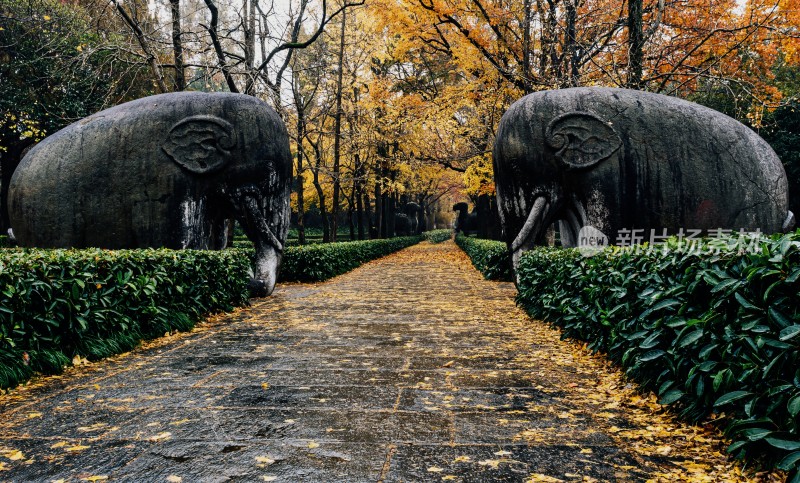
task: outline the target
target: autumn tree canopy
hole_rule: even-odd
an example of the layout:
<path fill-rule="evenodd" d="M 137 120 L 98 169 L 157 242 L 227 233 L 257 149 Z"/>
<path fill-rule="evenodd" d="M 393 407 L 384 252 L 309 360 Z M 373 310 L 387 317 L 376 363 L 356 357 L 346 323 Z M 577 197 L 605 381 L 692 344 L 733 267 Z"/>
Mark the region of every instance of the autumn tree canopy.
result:
<path fill-rule="evenodd" d="M 411 201 L 424 206 L 429 228 L 447 223 L 451 203 L 493 195 L 491 149 L 497 124 L 509 105 L 524 94 L 538 90 L 592 85 L 634 88 L 687 98 L 716 108 L 768 133 L 784 133 L 776 123 L 788 123 L 786 107 L 797 101 L 796 80 L 800 39 L 800 9 L 794 0 L 378 0 L 156 0 L 75 0 L 51 3 L 82 18 L 92 18 L 60 59 L 105 55 L 106 63 L 74 62 L 69 78 L 84 98 L 84 111 L 96 110 L 99 98 L 106 104 L 154 93 L 185 89 L 234 91 L 257 96 L 271 103 L 285 119 L 292 138 L 295 172 L 293 207 L 297 224 L 323 227 L 327 241 L 349 231 L 350 237 L 391 236 L 397 214 Z M 53 18 L 46 0 L 29 0 L 32 20 L 48 26 L 43 17 Z M 11 41 L 4 40 L 0 57 L 3 67 L 20 61 Z M 6 0 L 0 18 L 7 32 L 17 20 Z M 14 85 L 25 85 L 25 73 L 5 71 Z M 46 122 L 34 111 L 29 111 L 33 124 Z M 106 81 L 104 95 L 94 86 L 98 79 Z M 41 95 L 40 104 L 49 107 L 49 96 Z M 43 46 L 48 32 L 41 31 Z"/>

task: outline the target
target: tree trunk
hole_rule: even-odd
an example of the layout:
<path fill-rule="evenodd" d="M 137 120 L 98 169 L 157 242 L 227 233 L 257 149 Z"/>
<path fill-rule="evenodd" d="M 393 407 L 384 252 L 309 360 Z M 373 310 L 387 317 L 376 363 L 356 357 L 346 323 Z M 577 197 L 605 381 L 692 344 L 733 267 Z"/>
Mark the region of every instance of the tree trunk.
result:
<path fill-rule="evenodd" d="M 357 220 L 358 240 L 365 240 L 364 221 L 364 215 L 362 195 L 363 189 L 363 182 L 359 181 L 358 185 L 359 185 L 358 189 L 354 195 L 356 200 L 356 214 Z"/>
<path fill-rule="evenodd" d="M 349 204 L 348 209 L 348 227 L 349 231 L 350 241 L 356 240 L 355 229 L 355 223 L 354 216 L 355 210 L 353 204 Z"/>
<path fill-rule="evenodd" d="M 332 231 L 333 241 L 336 241 L 337 233 L 337 220 L 339 212 L 340 194 L 340 168 L 341 146 L 341 130 L 342 108 L 343 86 L 343 64 L 345 44 L 346 16 L 346 11 L 341 11 L 342 20 L 340 40 L 338 62 L 337 82 L 335 106 L 336 106 L 334 132 L 334 158 L 332 174 L 333 176 L 333 195 L 332 218 L 333 216 Z"/>
<path fill-rule="evenodd" d="M 182 38 L 180 6 L 180 0 L 170 0 L 172 27 L 172 36 L 175 70 L 175 91 L 181 91 L 185 90 L 186 86 L 184 67 L 183 56 Z"/>
<path fill-rule="evenodd" d="M 575 87 L 579 85 L 578 53 L 576 31 L 577 13 L 576 0 L 567 1 L 567 25 L 565 39 L 566 46 L 565 50 L 568 55 L 569 67 L 569 76 L 567 80 L 568 87 Z"/>
<path fill-rule="evenodd" d="M 396 200 L 396 194 L 392 193 L 388 198 L 386 205 L 387 205 L 386 215 L 387 225 L 387 238 L 391 238 L 396 236 L 395 230 L 396 226 L 395 222 L 396 208 L 397 203 Z"/>
<path fill-rule="evenodd" d="M 643 52 L 643 45 L 644 41 L 643 32 L 643 4 L 642 0 L 629 0 L 628 7 L 628 20 L 627 25 L 629 37 L 628 39 L 629 49 L 629 63 L 627 87 L 633 89 L 640 89 L 642 86 Z"/>
<path fill-rule="evenodd" d="M 298 105 L 297 136 L 297 158 L 296 175 L 297 197 L 298 213 L 297 217 L 298 237 L 298 242 L 302 245 L 306 244 L 304 225 L 304 176 L 302 140 L 304 139 L 304 111 L 300 105 Z"/>
<path fill-rule="evenodd" d="M 376 232 L 377 238 L 385 238 L 386 229 L 385 228 L 383 208 L 383 195 L 380 188 L 379 183 L 376 182 L 375 189 L 375 222 Z"/>
<path fill-rule="evenodd" d="M 326 209 L 325 196 L 323 189 L 319 181 L 319 172 L 317 169 L 313 174 L 313 183 L 317 192 L 319 203 L 319 207 L 322 221 L 323 233 L 323 242 L 327 243 L 331 241 L 330 236 L 330 229 L 328 217 Z"/>
<path fill-rule="evenodd" d="M 525 94 L 532 92 L 530 75 L 531 59 L 531 38 L 530 34 L 531 24 L 531 0 L 524 0 L 523 3 L 524 12 L 523 25 L 523 64 L 522 68 L 523 80 L 525 87 Z"/>
<path fill-rule="evenodd" d="M 256 37 L 255 21 L 256 15 L 256 4 L 257 0 L 244 0 L 243 11 L 245 14 L 245 18 L 242 23 L 244 32 L 245 62 L 248 73 L 246 76 L 245 87 L 245 93 L 251 95 L 255 95 L 255 75 L 252 73 L 255 67 L 256 45 L 255 41 Z"/>
<path fill-rule="evenodd" d="M 372 219 L 373 219 L 372 212 L 371 204 L 369 196 L 368 190 L 363 191 L 364 204 L 366 220 L 366 224 L 367 236 L 372 240 L 374 236 L 372 226 L 373 228 Z"/>

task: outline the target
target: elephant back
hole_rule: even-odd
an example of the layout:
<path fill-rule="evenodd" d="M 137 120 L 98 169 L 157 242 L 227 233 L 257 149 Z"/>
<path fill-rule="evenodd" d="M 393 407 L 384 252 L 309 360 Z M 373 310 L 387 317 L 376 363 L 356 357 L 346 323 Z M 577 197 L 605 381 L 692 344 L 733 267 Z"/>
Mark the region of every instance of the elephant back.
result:
<path fill-rule="evenodd" d="M 225 93 L 182 92 L 151 96 L 109 108 L 70 125 L 43 140 L 26 155 L 13 175 L 9 195 L 9 209 L 14 232 L 22 246 L 133 248 L 141 247 L 204 248 L 186 238 L 208 239 L 213 211 L 219 209 L 214 193 L 245 178 L 272 180 L 277 189 L 282 179 L 290 177 L 291 163 L 286 129 L 277 114 L 264 103 L 250 96 Z M 186 225 L 194 226 L 199 233 L 187 234 Z"/>
<path fill-rule="evenodd" d="M 532 93 L 513 104 L 500 122 L 495 149 L 495 175 L 502 214 L 517 226 L 523 224 L 533 193 L 545 194 L 549 199 L 574 197 L 584 206 L 597 211 L 586 216 L 606 220 L 604 228 L 740 228 L 779 232 L 787 214 L 787 180 L 782 164 L 772 148 L 751 129 L 726 115 L 691 102 L 660 94 L 612 88 L 575 88 Z"/>

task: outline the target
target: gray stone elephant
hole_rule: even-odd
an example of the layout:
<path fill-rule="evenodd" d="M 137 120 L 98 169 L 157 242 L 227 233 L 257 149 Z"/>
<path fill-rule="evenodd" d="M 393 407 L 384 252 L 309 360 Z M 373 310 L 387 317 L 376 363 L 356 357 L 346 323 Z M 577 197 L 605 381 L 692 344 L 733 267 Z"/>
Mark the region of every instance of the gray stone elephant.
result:
<path fill-rule="evenodd" d="M 228 243 L 227 221 L 236 218 L 256 247 L 254 278 L 250 282 L 251 292 L 258 297 L 272 293 L 288 229 L 291 161 L 287 131 L 277 113 L 259 99 L 239 94 L 182 92 L 147 97 L 104 110 L 71 125 L 43 140 L 25 156 L 11 179 L 9 202 L 11 224 L 19 245 L 30 247 L 99 247 L 111 249 L 155 247 L 178 249 L 223 249 Z"/>
<path fill-rule="evenodd" d="M 470 214 L 469 209 L 469 205 L 465 202 L 460 202 L 453 205 L 453 211 L 459 212 L 454 222 L 454 233 L 458 234 L 460 232 L 464 234 L 464 235 L 477 234 L 478 230 L 478 214 L 476 206 Z"/>
<path fill-rule="evenodd" d="M 623 230 L 641 229 L 643 233 L 676 234 L 681 228 L 709 230 L 723 229 L 774 232 L 790 229 L 795 220 L 787 208 L 787 180 L 782 164 L 768 144 L 746 126 L 718 112 L 684 100 L 647 92 L 607 88 L 574 88 L 533 93 L 515 102 L 501 119 L 494 147 L 494 172 L 501 223 L 516 266 L 521 252 L 544 242 L 548 227 L 558 224 L 562 246 L 577 246 L 582 228 L 590 226 L 612 239 Z"/>
<path fill-rule="evenodd" d="M 411 234 L 419 234 L 423 232 L 425 227 L 425 215 L 424 211 L 420 205 L 414 202 L 407 202 L 403 208 L 403 211 L 410 221 L 411 225 Z"/>

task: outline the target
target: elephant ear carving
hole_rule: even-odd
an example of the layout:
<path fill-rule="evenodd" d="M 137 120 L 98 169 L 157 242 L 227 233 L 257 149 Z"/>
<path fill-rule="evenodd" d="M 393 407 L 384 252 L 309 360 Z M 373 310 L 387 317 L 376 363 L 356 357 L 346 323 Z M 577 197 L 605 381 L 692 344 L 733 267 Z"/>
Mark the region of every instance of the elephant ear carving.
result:
<path fill-rule="evenodd" d="M 174 125 L 170 130 L 162 149 L 174 162 L 193 173 L 200 174 L 210 173 L 220 170 L 231 160 L 236 143 L 233 126 L 228 122 L 216 116 L 199 115 L 187 118 Z"/>
<path fill-rule="evenodd" d="M 588 168 L 611 157 L 622 145 L 621 138 L 613 127 L 594 114 L 586 112 L 571 112 L 559 116 L 552 120 L 546 131 L 546 143 L 555 150 L 555 159 L 568 169 Z"/>

